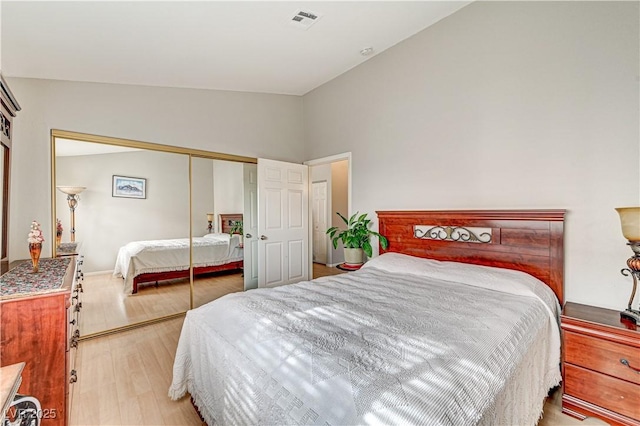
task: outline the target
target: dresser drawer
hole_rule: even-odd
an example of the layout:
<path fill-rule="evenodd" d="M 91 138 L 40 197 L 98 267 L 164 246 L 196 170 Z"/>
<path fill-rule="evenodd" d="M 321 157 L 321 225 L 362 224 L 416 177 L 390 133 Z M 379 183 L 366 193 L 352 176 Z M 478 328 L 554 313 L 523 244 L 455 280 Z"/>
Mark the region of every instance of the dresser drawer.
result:
<path fill-rule="evenodd" d="M 569 364 L 564 364 L 564 393 L 634 419 L 640 419 L 640 385 L 635 384 L 576 366 Z"/>
<path fill-rule="evenodd" d="M 640 374 L 628 366 L 624 365 L 620 360 L 627 360 L 631 367 L 640 368 L 640 349 L 580 334 L 568 331 L 564 331 L 564 352 L 565 362 L 584 367 L 638 384 L 640 384 Z"/>

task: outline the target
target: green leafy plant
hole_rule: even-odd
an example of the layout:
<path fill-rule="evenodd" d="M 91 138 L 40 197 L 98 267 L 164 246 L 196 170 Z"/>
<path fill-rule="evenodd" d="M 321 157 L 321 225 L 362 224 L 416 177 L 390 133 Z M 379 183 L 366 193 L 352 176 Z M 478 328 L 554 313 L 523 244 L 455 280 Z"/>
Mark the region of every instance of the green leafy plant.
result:
<path fill-rule="evenodd" d="M 236 233 L 243 235 L 243 221 L 237 220 L 239 221 L 233 221 L 231 229 L 229 231 L 229 235 L 231 236 Z"/>
<path fill-rule="evenodd" d="M 388 241 L 386 237 L 376 232 L 369 229 L 371 222 L 366 213 L 358 216 L 359 212 L 357 212 L 348 219 L 338 212 L 335 213 L 347 224 L 347 229 L 343 230 L 337 227 L 331 227 L 326 232 L 332 240 L 334 248 L 337 249 L 338 241 L 342 241 L 345 248 L 361 248 L 367 256 L 372 257 L 372 247 L 370 241 L 371 236 L 377 236 L 383 249 L 387 249 L 388 245 Z"/>

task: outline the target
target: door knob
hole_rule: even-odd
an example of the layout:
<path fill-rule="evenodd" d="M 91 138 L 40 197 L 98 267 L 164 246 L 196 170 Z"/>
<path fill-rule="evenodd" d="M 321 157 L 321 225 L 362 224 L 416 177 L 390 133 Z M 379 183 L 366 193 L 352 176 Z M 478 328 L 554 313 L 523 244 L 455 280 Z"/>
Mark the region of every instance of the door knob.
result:
<path fill-rule="evenodd" d="M 268 238 L 264 235 L 261 235 L 260 240 L 265 240 Z"/>
<path fill-rule="evenodd" d="M 248 239 L 252 238 L 252 235 L 248 233 L 244 236 Z"/>

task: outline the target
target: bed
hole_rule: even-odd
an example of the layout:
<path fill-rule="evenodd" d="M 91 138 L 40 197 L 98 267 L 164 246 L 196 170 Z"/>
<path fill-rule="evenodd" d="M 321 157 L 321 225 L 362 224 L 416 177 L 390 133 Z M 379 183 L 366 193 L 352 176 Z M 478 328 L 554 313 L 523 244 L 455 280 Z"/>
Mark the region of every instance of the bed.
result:
<path fill-rule="evenodd" d="M 187 238 L 143 241 L 133 241 L 120 248 L 117 256 L 113 276 L 123 278 L 125 294 L 136 294 L 141 283 L 189 277 L 190 273 L 190 247 L 193 243 L 193 272 L 194 276 L 229 270 L 240 270 L 243 266 L 243 250 L 239 235 L 230 235 L 229 231 L 237 220 L 242 220 L 242 214 L 220 214 L 221 233 L 213 233 L 207 234 L 202 237 Z"/>
<path fill-rule="evenodd" d="M 537 424 L 546 394 L 561 381 L 560 362 L 559 308 L 563 300 L 563 211 L 464 211 L 378 212 L 380 232 L 389 239 L 389 252 L 371 260 L 359 271 L 271 289 L 261 289 L 229 295 L 187 313 L 177 349 L 169 397 L 179 399 L 188 392 L 207 424 L 228 424 Z"/>

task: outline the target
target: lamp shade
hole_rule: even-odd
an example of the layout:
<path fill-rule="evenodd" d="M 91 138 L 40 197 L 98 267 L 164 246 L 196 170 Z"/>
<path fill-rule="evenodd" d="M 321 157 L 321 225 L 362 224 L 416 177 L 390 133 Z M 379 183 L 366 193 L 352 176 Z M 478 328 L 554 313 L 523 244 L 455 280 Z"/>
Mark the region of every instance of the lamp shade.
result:
<path fill-rule="evenodd" d="M 214 214 L 212 213 L 207 213 L 207 221 L 212 222 L 213 220 Z"/>
<path fill-rule="evenodd" d="M 68 195 L 75 195 L 79 194 L 84 191 L 87 187 L 75 186 L 57 186 L 56 188 L 62 192 Z"/>
<path fill-rule="evenodd" d="M 626 207 L 622 208 L 615 208 L 620 217 L 622 232 L 625 238 L 630 241 L 640 241 L 640 207 Z"/>

